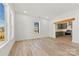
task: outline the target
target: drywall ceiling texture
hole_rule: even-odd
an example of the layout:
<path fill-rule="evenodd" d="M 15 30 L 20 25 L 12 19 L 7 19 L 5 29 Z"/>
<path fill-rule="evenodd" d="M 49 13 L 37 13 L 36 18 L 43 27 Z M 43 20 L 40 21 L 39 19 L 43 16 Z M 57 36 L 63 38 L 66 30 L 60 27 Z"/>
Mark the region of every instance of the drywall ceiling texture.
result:
<path fill-rule="evenodd" d="M 16 12 L 24 13 L 25 10 L 27 12 L 25 13 L 31 16 L 35 16 L 46 17 L 53 17 L 58 16 L 63 13 L 64 13 L 75 10 L 79 9 L 79 4 L 75 3 L 15 3 L 14 5 Z"/>

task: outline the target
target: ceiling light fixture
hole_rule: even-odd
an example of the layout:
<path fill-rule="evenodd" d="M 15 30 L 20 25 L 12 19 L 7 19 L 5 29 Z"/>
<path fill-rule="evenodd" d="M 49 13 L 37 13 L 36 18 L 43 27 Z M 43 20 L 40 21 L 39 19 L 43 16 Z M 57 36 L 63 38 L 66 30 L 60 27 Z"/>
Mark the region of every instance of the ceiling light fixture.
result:
<path fill-rule="evenodd" d="M 27 13 L 27 11 L 24 11 L 24 13 Z"/>

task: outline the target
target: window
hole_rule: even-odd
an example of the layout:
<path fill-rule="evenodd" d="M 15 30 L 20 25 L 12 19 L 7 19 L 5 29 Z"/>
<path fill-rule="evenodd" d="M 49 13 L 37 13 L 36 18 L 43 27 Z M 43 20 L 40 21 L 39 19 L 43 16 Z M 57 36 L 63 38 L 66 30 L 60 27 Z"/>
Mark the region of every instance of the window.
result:
<path fill-rule="evenodd" d="M 65 24 L 58 24 L 58 29 L 67 29 L 67 23 L 63 23 Z"/>
<path fill-rule="evenodd" d="M 7 3 L 2 4 L 4 3 L 0 3 L 0 44 L 4 44 L 2 43 L 7 42 L 10 40 L 14 38 L 14 15 L 13 11 Z"/>
<path fill-rule="evenodd" d="M 0 4 L 0 41 L 4 41 L 5 37 L 5 15 L 4 12 L 5 14 L 4 10 L 4 6 L 1 2 Z"/>
<path fill-rule="evenodd" d="M 34 22 L 34 32 L 39 34 L 39 22 Z"/>

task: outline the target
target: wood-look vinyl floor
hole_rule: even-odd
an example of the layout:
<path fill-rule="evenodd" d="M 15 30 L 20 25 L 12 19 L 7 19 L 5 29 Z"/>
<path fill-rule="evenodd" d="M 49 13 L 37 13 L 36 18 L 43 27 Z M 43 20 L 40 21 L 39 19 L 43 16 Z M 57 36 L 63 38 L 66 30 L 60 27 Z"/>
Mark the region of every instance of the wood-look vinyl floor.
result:
<path fill-rule="evenodd" d="M 10 53 L 9 56 L 79 56 L 79 44 L 75 43 L 72 43 L 71 41 L 71 37 L 65 36 L 67 37 L 60 37 L 55 39 L 49 38 L 43 38 L 39 39 L 29 40 L 17 41 L 12 48 Z"/>

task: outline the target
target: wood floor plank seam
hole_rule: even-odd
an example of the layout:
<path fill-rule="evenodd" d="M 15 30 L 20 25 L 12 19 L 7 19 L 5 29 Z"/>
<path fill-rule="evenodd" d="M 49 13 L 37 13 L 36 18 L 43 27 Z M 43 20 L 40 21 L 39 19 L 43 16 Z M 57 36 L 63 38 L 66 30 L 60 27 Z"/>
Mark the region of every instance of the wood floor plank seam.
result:
<path fill-rule="evenodd" d="M 73 39 L 69 36 L 64 36 L 66 37 L 61 37 L 54 39 L 56 38 L 42 38 L 38 39 L 34 40 L 36 39 L 32 40 L 28 40 L 16 41 L 12 48 L 10 53 L 9 56 L 79 56 L 79 44 L 75 43 L 74 42 L 73 44 L 71 39 Z"/>

